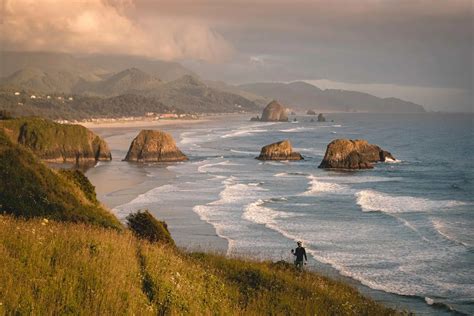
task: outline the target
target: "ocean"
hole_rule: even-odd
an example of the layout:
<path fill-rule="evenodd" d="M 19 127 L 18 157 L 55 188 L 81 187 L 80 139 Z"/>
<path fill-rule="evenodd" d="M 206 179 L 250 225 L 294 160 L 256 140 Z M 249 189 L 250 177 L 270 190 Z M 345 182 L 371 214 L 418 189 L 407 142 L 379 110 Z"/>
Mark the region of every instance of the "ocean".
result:
<path fill-rule="evenodd" d="M 110 207 L 122 220 L 129 213 L 138 209 L 148 209 L 158 217 L 166 220 L 179 246 L 195 250 L 213 250 L 214 239 L 222 240 L 219 249 L 231 256 L 243 256 L 263 259 L 292 261 L 290 249 L 295 247 L 295 241 L 302 240 L 310 257 L 308 268 L 347 280 L 366 294 L 397 308 L 408 309 L 420 314 L 474 314 L 474 133 L 474 116 L 457 114 L 327 114 L 328 123 L 311 122 L 311 116 L 296 116 L 297 122 L 279 123 L 249 122 L 250 116 L 217 117 L 201 124 L 163 127 L 174 136 L 180 149 L 191 159 L 187 162 L 161 165 L 121 162 L 131 141 L 140 129 L 95 129 L 110 143 L 114 162 L 102 162 L 86 173 L 97 188 L 101 201 Z M 378 163 L 373 170 L 353 171 L 331 171 L 318 169 L 328 143 L 337 138 L 365 139 L 392 153 L 398 160 L 390 163 Z M 262 146 L 289 138 L 295 150 L 305 156 L 303 161 L 263 162 L 255 159 Z"/>

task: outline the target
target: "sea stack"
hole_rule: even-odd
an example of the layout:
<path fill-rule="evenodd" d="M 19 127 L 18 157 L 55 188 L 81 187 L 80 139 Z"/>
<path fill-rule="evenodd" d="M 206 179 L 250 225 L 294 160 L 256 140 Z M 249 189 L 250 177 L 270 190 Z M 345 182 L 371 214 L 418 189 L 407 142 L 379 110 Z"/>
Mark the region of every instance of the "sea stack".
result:
<path fill-rule="evenodd" d="M 260 155 L 255 159 L 264 160 L 303 160 L 304 158 L 298 153 L 293 151 L 292 146 L 289 140 L 285 140 L 278 142 L 262 147 Z"/>
<path fill-rule="evenodd" d="M 379 146 L 370 144 L 365 140 L 337 139 L 328 144 L 325 155 L 319 167 L 320 168 L 337 169 L 369 169 L 373 168 L 373 163 L 379 162 L 383 162 L 387 160 L 396 160 L 389 152 L 382 150 Z"/>
<path fill-rule="evenodd" d="M 322 113 L 320 113 L 317 118 L 318 122 L 326 122 L 326 119 Z"/>
<path fill-rule="evenodd" d="M 316 112 L 312 110 L 308 110 L 306 114 L 309 115 L 316 115 Z"/>
<path fill-rule="evenodd" d="M 288 120 L 287 109 L 282 105 L 276 101 L 274 100 L 268 104 L 263 111 L 261 119 L 261 121 L 268 122 L 276 122 L 274 121 L 287 122 Z"/>
<path fill-rule="evenodd" d="M 178 149 L 173 138 L 170 134 L 156 130 L 142 130 L 132 142 L 124 161 L 143 162 L 172 162 L 185 161 L 189 159 Z"/>

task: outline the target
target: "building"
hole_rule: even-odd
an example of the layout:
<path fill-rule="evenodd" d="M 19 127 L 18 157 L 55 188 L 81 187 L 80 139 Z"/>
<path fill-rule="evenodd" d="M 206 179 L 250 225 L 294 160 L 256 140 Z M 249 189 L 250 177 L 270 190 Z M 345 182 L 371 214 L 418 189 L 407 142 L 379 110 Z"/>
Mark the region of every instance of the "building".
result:
<path fill-rule="evenodd" d="M 35 95 L 31 95 L 30 98 L 31 99 L 36 99 L 36 96 Z"/>
<path fill-rule="evenodd" d="M 19 96 L 20 94 L 20 92 L 15 92 L 14 94 L 15 96 Z"/>

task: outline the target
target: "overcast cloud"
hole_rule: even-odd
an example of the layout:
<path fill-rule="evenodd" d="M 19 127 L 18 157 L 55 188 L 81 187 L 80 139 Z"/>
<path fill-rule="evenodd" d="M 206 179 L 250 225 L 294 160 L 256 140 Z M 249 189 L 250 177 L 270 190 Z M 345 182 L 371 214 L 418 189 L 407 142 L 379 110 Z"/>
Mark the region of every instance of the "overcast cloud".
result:
<path fill-rule="evenodd" d="M 422 97 L 433 109 L 472 110 L 473 68 L 473 2 L 469 0 L 324 0 L 172 0 L 3 0 L 0 42 L 3 49 L 49 50 L 86 53 L 91 52 L 136 54 L 162 59 L 181 61 L 207 79 L 223 80 L 235 83 L 258 81 L 328 80 L 334 84 L 360 85 L 382 85 L 386 88 L 393 87 L 394 96 L 416 101 Z"/>

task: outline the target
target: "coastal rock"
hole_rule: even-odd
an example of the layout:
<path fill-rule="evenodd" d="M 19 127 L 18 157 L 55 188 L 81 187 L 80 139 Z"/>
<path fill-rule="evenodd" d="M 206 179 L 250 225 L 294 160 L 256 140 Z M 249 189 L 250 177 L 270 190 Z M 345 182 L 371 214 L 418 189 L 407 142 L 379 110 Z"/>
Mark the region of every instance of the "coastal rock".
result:
<path fill-rule="evenodd" d="M 320 113 L 317 118 L 318 122 L 326 122 L 326 119 L 322 113 Z"/>
<path fill-rule="evenodd" d="M 170 162 L 185 161 L 189 159 L 178 149 L 173 138 L 170 134 L 156 130 L 142 130 L 132 142 L 124 161 L 147 162 Z"/>
<path fill-rule="evenodd" d="M 111 153 L 106 142 L 96 134 L 81 125 L 61 124 L 46 119 L 36 118 L 19 118 L 17 119 L 5 120 L 0 123 L 0 126 L 13 142 L 29 148 L 40 158 L 45 161 L 61 163 L 68 162 L 80 164 L 112 159 Z"/>
<path fill-rule="evenodd" d="M 276 101 L 274 100 L 267 105 L 263 111 L 261 119 L 261 121 L 267 122 L 278 121 L 287 122 L 288 120 L 287 111 L 285 107 Z"/>
<path fill-rule="evenodd" d="M 255 117 L 253 117 L 249 120 L 252 121 L 260 121 L 260 119 L 258 115 Z"/>
<path fill-rule="evenodd" d="M 316 115 L 316 112 L 312 110 L 308 110 L 306 114 L 309 115 Z"/>
<path fill-rule="evenodd" d="M 304 158 L 298 153 L 293 151 L 292 146 L 289 140 L 285 140 L 278 142 L 262 147 L 260 155 L 255 159 L 264 160 L 303 160 Z"/>
<path fill-rule="evenodd" d="M 395 158 L 387 151 L 382 150 L 379 146 L 370 144 L 365 140 L 337 139 L 328 144 L 325 155 L 319 167 L 319 168 L 342 169 L 369 169 L 373 168 L 373 163 L 378 162 L 383 162 L 387 160 L 395 160 Z"/>

